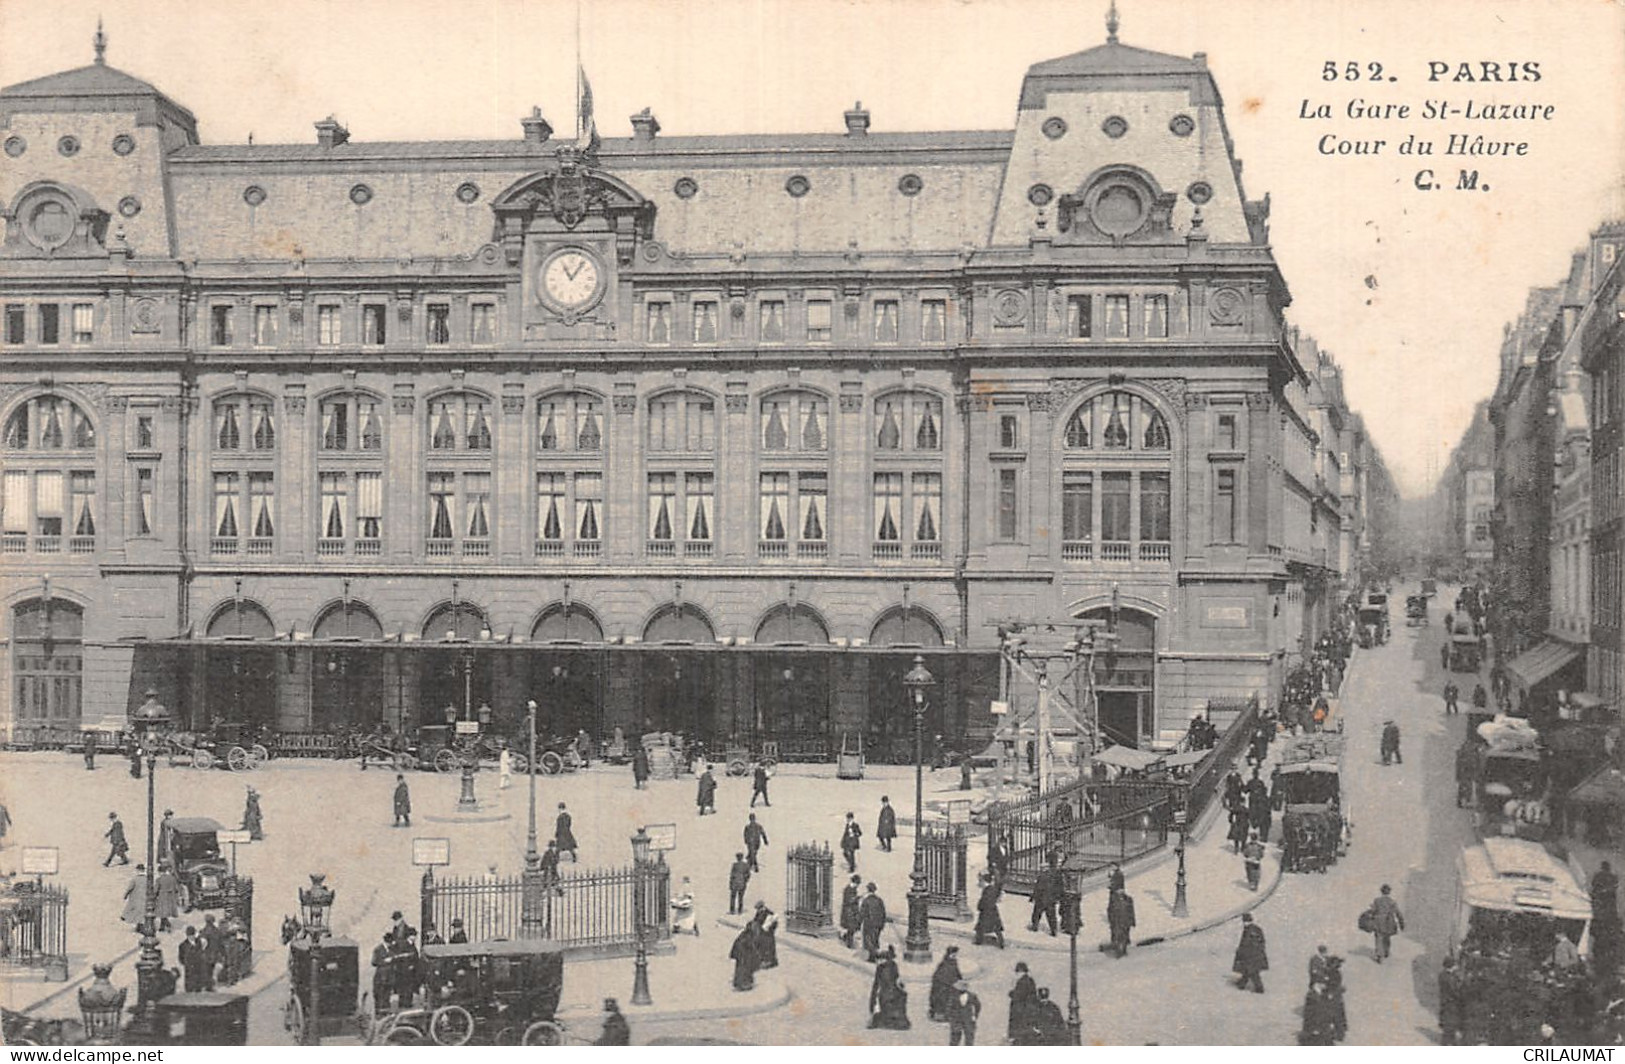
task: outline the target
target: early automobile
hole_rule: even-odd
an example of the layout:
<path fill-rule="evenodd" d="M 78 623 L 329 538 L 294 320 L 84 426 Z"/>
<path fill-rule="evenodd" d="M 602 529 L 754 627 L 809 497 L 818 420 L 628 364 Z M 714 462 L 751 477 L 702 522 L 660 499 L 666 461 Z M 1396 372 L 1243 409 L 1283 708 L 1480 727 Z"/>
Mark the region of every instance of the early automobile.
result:
<path fill-rule="evenodd" d="M 420 950 L 425 991 L 425 1005 L 380 1016 L 369 1032 L 374 1043 L 404 1045 L 560 1045 L 566 1034 L 555 1018 L 563 987 L 564 954 L 554 945 L 532 940 L 498 941 L 426 945 Z"/>
<path fill-rule="evenodd" d="M 229 867 L 221 854 L 217 833 L 225 829 L 213 819 L 198 817 L 178 817 L 168 819 L 168 830 L 163 836 L 164 853 L 160 856 L 168 860 L 179 881 L 179 902 L 182 910 L 223 908 Z"/>
<path fill-rule="evenodd" d="M 1479 637 L 1473 634 L 1470 627 L 1464 630 L 1458 626 L 1458 630 L 1450 635 L 1446 653 L 1446 664 L 1451 672 L 1477 672 L 1480 666 L 1482 649 Z"/>
<path fill-rule="evenodd" d="M 1408 627 L 1423 626 L 1428 625 L 1428 598 L 1424 595 L 1411 595 L 1406 598 L 1406 622 Z"/>
<path fill-rule="evenodd" d="M 354 941 L 340 937 L 323 937 L 313 942 L 310 938 L 297 938 L 289 943 L 288 976 L 288 998 L 284 1006 L 284 1025 L 298 1044 L 321 1044 L 323 1038 L 340 1034 L 353 1034 L 367 1026 L 365 1003 L 358 1010 L 359 970 L 359 947 Z"/>

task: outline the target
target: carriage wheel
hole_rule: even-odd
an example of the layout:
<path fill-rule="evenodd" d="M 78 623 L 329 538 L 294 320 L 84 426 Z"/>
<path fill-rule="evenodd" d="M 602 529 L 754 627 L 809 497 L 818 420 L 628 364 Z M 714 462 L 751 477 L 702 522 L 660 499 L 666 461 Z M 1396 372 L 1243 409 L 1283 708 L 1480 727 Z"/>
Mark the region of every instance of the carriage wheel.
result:
<path fill-rule="evenodd" d="M 558 775 L 564 771 L 564 761 L 558 754 L 552 751 L 547 751 L 539 759 L 539 765 L 542 772 L 547 775 Z"/>
<path fill-rule="evenodd" d="M 284 1028 L 293 1034 L 296 1044 L 305 1044 L 306 1038 L 305 1019 L 303 1006 L 296 994 L 290 990 L 289 997 L 284 1009 Z"/>
<path fill-rule="evenodd" d="M 471 1038 L 474 1032 L 474 1020 L 470 1013 L 461 1006 L 455 1004 L 440 1007 L 434 1011 L 429 1027 L 430 1036 L 436 1044 L 444 1046 L 464 1046 Z"/>
<path fill-rule="evenodd" d="M 529 761 L 526 755 L 514 752 L 511 756 L 511 765 L 513 773 L 522 774 L 526 774 L 529 769 Z"/>
<path fill-rule="evenodd" d="M 216 760 L 213 754 L 206 750 L 199 748 L 193 750 L 192 767 L 202 770 L 207 770 L 213 768 Z"/>
<path fill-rule="evenodd" d="M 742 777 L 746 775 L 749 770 L 749 766 L 745 760 L 738 758 L 727 761 L 726 770 L 727 775 L 731 777 Z"/>
<path fill-rule="evenodd" d="M 249 750 L 251 761 L 251 767 L 257 769 L 263 766 L 270 758 L 270 752 L 266 746 L 255 742 Z"/>
<path fill-rule="evenodd" d="M 404 752 L 396 754 L 394 758 L 395 767 L 399 770 L 415 770 L 418 766 L 418 760 L 414 755 Z"/>
<path fill-rule="evenodd" d="M 433 763 L 437 771 L 445 773 L 456 771 L 460 768 L 460 760 L 456 752 L 450 748 L 443 748 L 434 755 Z"/>
<path fill-rule="evenodd" d="M 521 1039 L 521 1044 L 525 1046 L 557 1046 L 562 1045 L 564 1038 L 564 1030 L 560 1025 L 552 1021 L 544 1020 L 533 1023 L 526 1028 Z"/>
<path fill-rule="evenodd" d="M 251 767 L 251 757 L 248 751 L 242 747 L 234 745 L 227 751 L 226 761 L 231 771 L 248 771 Z"/>
<path fill-rule="evenodd" d="M 499 1046 L 515 1046 L 519 1044 L 516 1040 L 519 1033 L 517 1029 L 512 1026 L 503 1026 L 497 1031 L 492 1040 L 493 1044 Z"/>
<path fill-rule="evenodd" d="M 423 1033 L 409 1024 L 398 1024 L 393 1026 L 383 1035 L 382 1043 L 392 1045 L 420 1045 L 424 1040 Z"/>

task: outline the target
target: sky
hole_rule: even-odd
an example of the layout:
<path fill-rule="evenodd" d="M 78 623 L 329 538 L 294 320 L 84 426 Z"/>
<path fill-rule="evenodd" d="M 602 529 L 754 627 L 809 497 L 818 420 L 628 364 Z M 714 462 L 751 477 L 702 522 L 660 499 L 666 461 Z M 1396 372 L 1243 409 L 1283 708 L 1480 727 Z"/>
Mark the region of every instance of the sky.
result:
<path fill-rule="evenodd" d="M 1428 492 L 1479 401 L 1494 390 L 1502 325 L 1516 318 L 1530 286 L 1558 284 L 1591 228 L 1625 214 L 1625 2 L 1597 0 L 1119 0 L 1122 42 L 1178 55 L 1207 52 L 1252 199 L 1271 194 L 1271 241 L 1293 297 L 1288 319 L 1313 336 L 1343 364 L 1349 401 L 1364 419 L 1406 495 Z M 651 106 L 666 134 L 842 131 L 842 112 L 861 99 L 876 130 L 1012 129 L 1022 76 L 1031 64 L 1103 43 L 1106 0 L 352 0 L 0 0 L 0 85 L 86 64 L 98 14 L 106 23 L 109 64 L 150 81 L 197 114 L 205 143 L 314 141 L 312 123 L 332 112 L 362 141 L 519 137 L 518 119 L 537 104 L 562 133 L 574 123 L 577 39 L 604 135 L 628 135 L 626 116 Z M 1552 106 L 1550 120 L 1490 122 L 1416 117 L 1426 100 Z M 1484 62 L 1539 65 L 1540 81 L 1427 81 L 1430 62 L 1482 76 Z M 1444 158 L 1444 138 L 1453 133 L 1529 143 L 1524 157 Z M 1411 119 L 1374 122 L 1347 116 L 1349 100 L 1411 104 Z M 1317 146 L 1323 136 L 1389 141 L 1379 155 L 1322 155 Z M 1416 172 L 1426 166 L 1451 187 L 1461 169 L 1477 169 L 1483 190 L 1417 190 Z M 1440 140 L 1434 157 L 1423 161 L 1394 154 L 1409 132 Z M 1344 73 L 1357 61 L 1361 81 L 1323 81 L 1328 61 Z M 1332 106 L 1332 120 L 1299 117 L 1306 104 Z"/>

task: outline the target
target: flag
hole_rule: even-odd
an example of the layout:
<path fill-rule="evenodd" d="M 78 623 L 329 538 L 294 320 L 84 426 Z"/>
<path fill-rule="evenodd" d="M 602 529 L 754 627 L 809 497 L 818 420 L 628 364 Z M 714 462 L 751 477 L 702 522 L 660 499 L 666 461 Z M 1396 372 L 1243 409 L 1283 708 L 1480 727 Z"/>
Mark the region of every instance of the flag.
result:
<path fill-rule="evenodd" d="M 599 139 L 593 115 L 593 96 L 590 82 L 582 66 L 578 65 L 578 75 L 580 86 L 580 95 L 578 105 L 578 140 L 586 151 L 596 149 L 599 143 Z"/>

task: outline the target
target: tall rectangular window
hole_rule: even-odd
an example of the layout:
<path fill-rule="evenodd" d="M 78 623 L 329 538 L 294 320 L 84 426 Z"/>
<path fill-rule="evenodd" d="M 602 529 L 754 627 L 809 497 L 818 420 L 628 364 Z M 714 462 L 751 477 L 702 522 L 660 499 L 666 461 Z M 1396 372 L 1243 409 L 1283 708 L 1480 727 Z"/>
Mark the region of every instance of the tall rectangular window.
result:
<path fill-rule="evenodd" d="M 1213 524 L 1213 538 L 1216 543 L 1235 543 L 1237 536 L 1237 494 L 1236 471 L 1228 469 L 1216 470 Z"/>
<path fill-rule="evenodd" d="M 455 474 L 440 472 L 428 474 L 429 523 L 428 528 L 428 540 L 433 541 L 451 541 L 454 536 L 453 510 L 455 503 Z"/>
<path fill-rule="evenodd" d="M 60 343 L 61 324 L 60 317 L 60 307 L 55 304 L 43 304 L 39 307 L 40 329 L 39 343 L 43 345 L 55 345 Z"/>
<path fill-rule="evenodd" d="M 263 540 L 272 540 L 275 535 L 275 507 L 274 474 L 267 472 L 254 472 L 249 474 L 249 529 L 251 537 Z"/>
<path fill-rule="evenodd" d="M 941 515 L 942 479 L 940 473 L 926 473 L 916 472 L 911 475 L 911 491 L 913 539 L 916 544 L 938 542 L 941 538 Z"/>
<path fill-rule="evenodd" d="M 783 342 L 785 338 L 785 304 L 783 300 L 763 300 L 760 305 L 759 336 L 761 341 L 773 343 Z"/>
<path fill-rule="evenodd" d="M 899 543 L 902 539 L 902 501 L 903 477 L 901 473 L 876 473 L 873 482 L 873 533 L 876 544 Z"/>
<path fill-rule="evenodd" d="M 25 343 L 26 331 L 26 309 L 23 305 L 9 304 L 5 308 L 5 328 L 4 337 L 7 344 L 19 345 Z"/>
<path fill-rule="evenodd" d="M 341 308 L 336 305 L 322 305 L 317 308 L 318 344 L 326 346 L 335 345 L 342 343 Z"/>
<path fill-rule="evenodd" d="M 1165 295 L 1146 296 L 1144 302 L 1144 336 L 1151 338 L 1166 338 L 1169 334 L 1168 316 L 1169 298 Z"/>
<path fill-rule="evenodd" d="M 362 343 L 368 345 L 384 345 L 387 337 L 387 322 L 385 306 L 377 304 L 367 304 L 362 307 Z"/>
<path fill-rule="evenodd" d="M 429 303 L 426 308 L 426 342 L 431 345 L 449 345 L 451 336 L 450 321 L 450 305 L 443 303 Z"/>
<path fill-rule="evenodd" d="M 1003 450 L 1017 450 L 1020 445 L 1019 420 L 1016 414 L 1004 414 L 999 417 L 999 448 Z"/>
<path fill-rule="evenodd" d="M 796 474 L 797 535 L 800 543 L 821 543 L 827 540 L 828 473 L 821 471 L 804 471 Z"/>
<path fill-rule="evenodd" d="M 216 305 L 210 306 L 210 342 L 212 346 L 223 347 L 231 346 L 233 342 L 233 309 L 230 305 Z"/>
<path fill-rule="evenodd" d="M 213 538 L 234 541 L 242 535 L 239 514 L 239 475 L 235 473 L 215 473 L 214 478 L 214 505 Z M 234 542 L 230 549 L 235 550 Z"/>
<path fill-rule="evenodd" d="M 1218 414 L 1216 420 L 1215 439 L 1214 443 L 1215 449 L 1223 451 L 1236 451 L 1238 442 L 1238 427 L 1237 416 L 1233 414 Z"/>
<path fill-rule="evenodd" d="M 691 543 L 709 543 L 713 537 L 715 477 L 711 473 L 687 473 L 685 477 L 685 524 L 687 541 Z"/>
<path fill-rule="evenodd" d="M 921 341 L 927 343 L 936 343 L 945 342 L 946 338 L 947 305 L 944 299 L 923 299 L 921 303 Z"/>
<path fill-rule="evenodd" d="M 489 539 L 492 534 L 491 491 L 492 478 L 490 473 L 464 473 L 464 534 L 468 539 L 483 540 Z"/>
<path fill-rule="evenodd" d="M 693 342 L 698 343 L 716 343 L 719 338 L 719 310 L 717 300 L 698 300 L 693 303 Z"/>
<path fill-rule="evenodd" d="M 43 537 L 60 537 L 63 533 L 65 518 L 64 477 L 60 471 L 40 471 L 35 474 L 36 485 L 35 514 L 36 534 Z"/>
<path fill-rule="evenodd" d="M 1125 295 L 1107 295 L 1105 299 L 1105 311 L 1104 334 L 1106 338 L 1126 338 L 1129 334 L 1128 324 L 1129 312 L 1129 297 Z"/>
<path fill-rule="evenodd" d="M 31 499 L 31 479 L 28 471 L 16 470 L 6 470 L 0 476 L 0 524 L 0 530 L 8 542 L 26 544 L 29 528 L 29 514 Z"/>
<path fill-rule="evenodd" d="M 899 337 L 899 306 L 896 300 L 876 300 L 874 306 L 874 341 L 881 343 L 896 343 Z"/>
<path fill-rule="evenodd" d="M 1019 510 L 1018 479 L 1018 471 L 1014 469 L 999 469 L 997 473 L 996 538 L 1002 541 L 1013 541 L 1017 539 L 1019 528 L 1018 516 Z"/>
<path fill-rule="evenodd" d="M 269 305 L 256 305 L 254 309 L 254 323 L 253 342 L 255 346 L 273 346 L 277 343 L 276 330 L 276 307 Z"/>
<path fill-rule="evenodd" d="M 1131 486 L 1132 474 L 1125 472 L 1109 472 L 1101 474 L 1101 537 L 1103 542 L 1128 542 L 1131 537 Z"/>
<path fill-rule="evenodd" d="M 602 473 L 575 473 L 575 526 L 577 543 L 598 543 L 602 538 Z"/>
<path fill-rule="evenodd" d="M 136 536 L 150 536 L 155 534 L 156 516 L 154 507 L 155 497 L 155 470 L 151 467 L 138 467 L 135 472 L 136 478 L 134 525 Z"/>
<path fill-rule="evenodd" d="M 677 474 L 668 472 L 648 473 L 647 484 L 647 537 L 651 543 L 670 543 L 676 540 Z"/>
<path fill-rule="evenodd" d="M 76 537 L 94 537 L 96 533 L 94 510 L 96 473 L 88 471 L 74 471 L 69 474 L 70 499 L 69 504 L 69 521 L 70 535 Z"/>
<path fill-rule="evenodd" d="M 276 439 L 274 415 L 272 406 L 269 402 L 251 401 L 249 407 L 250 445 L 253 450 L 262 451 L 273 451 L 276 446 Z"/>
<path fill-rule="evenodd" d="M 566 475 L 562 473 L 543 472 L 537 474 L 537 540 L 551 544 L 563 542 L 566 523 L 568 519 Z"/>
<path fill-rule="evenodd" d="M 833 329 L 833 318 L 832 301 L 825 299 L 815 299 L 807 301 L 807 339 L 811 342 L 827 342 L 832 339 Z"/>
<path fill-rule="evenodd" d="M 349 450 L 350 432 L 349 420 L 350 404 L 346 399 L 323 401 L 320 408 L 321 424 L 320 446 L 324 450 Z"/>
<path fill-rule="evenodd" d="M 653 344 L 665 344 L 671 342 L 671 304 L 662 300 L 646 304 L 646 342 Z"/>
<path fill-rule="evenodd" d="M 1140 474 L 1140 540 L 1154 542 L 1168 542 L 1171 537 L 1171 500 L 1169 474 L 1148 472 Z"/>
<path fill-rule="evenodd" d="M 1093 541 L 1093 473 L 1085 471 L 1069 471 L 1063 472 L 1062 487 L 1062 543 L 1076 543 Z"/>
<path fill-rule="evenodd" d="M 376 541 L 380 539 L 383 513 L 381 472 L 372 471 L 356 473 L 356 535 L 363 540 Z"/>
<path fill-rule="evenodd" d="M 1066 307 L 1067 314 L 1066 335 L 1071 338 L 1090 338 L 1093 334 L 1092 329 L 1091 298 L 1086 295 L 1072 295 L 1067 298 Z"/>
<path fill-rule="evenodd" d="M 328 540 L 343 540 L 349 533 L 349 497 L 347 479 L 344 473 L 321 473 L 320 478 L 320 522 L 319 537 Z"/>
<path fill-rule="evenodd" d="M 496 343 L 496 306 L 492 303 L 472 303 L 470 318 L 471 342 L 475 344 L 488 345 Z"/>
<path fill-rule="evenodd" d="M 790 474 L 781 472 L 772 472 L 760 474 L 759 511 L 759 539 L 765 542 L 783 542 L 789 539 L 788 527 L 792 517 L 789 511 L 789 494 Z"/>
<path fill-rule="evenodd" d="M 72 334 L 73 342 L 77 344 L 83 344 L 92 343 L 94 336 L 94 305 L 89 303 L 77 303 L 72 306 Z"/>
<path fill-rule="evenodd" d="M 155 449 L 155 432 L 153 415 L 143 415 L 136 416 L 135 435 L 135 449 L 144 451 Z"/>

